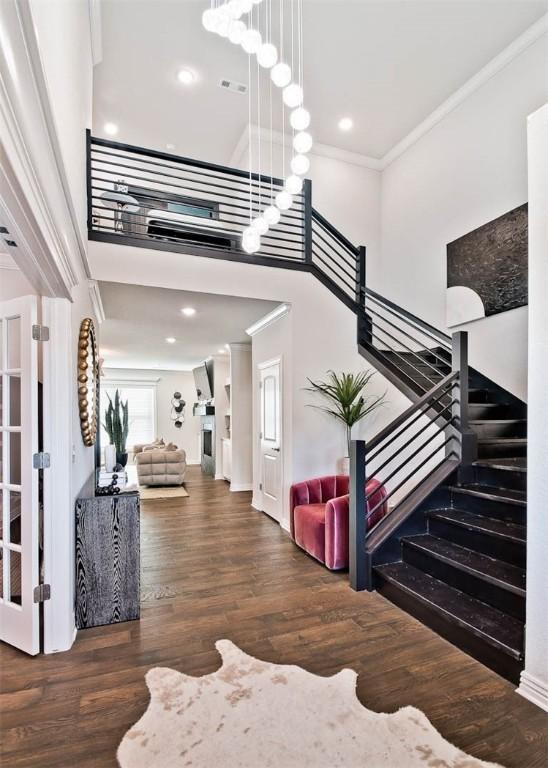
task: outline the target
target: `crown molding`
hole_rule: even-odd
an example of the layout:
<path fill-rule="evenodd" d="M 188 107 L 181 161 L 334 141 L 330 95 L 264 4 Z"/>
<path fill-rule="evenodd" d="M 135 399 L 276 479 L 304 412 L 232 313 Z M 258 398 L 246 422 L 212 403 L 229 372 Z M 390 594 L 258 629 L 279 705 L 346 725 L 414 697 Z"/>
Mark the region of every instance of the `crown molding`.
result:
<path fill-rule="evenodd" d="M 414 129 L 385 154 L 381 161 L 383 171 L 387 167 L 476 91 L 478 90 L 548 31 L 548 12 L 531 26 L 467 81 Z"/>
<path fill-rule="evenodd" d="M 246 329 L 246 334 L 253 337 L 267 328 L 285 316 L 290 312 L 291 306 L 285 303 L 276 307 L 270 312 Z"/>
<path fill-rule="evenodd" d="M 6 253 L 0 253 L 0 269 L 7 270 L 20 271 L 19 267 L 10 255 Z"/>
<path fill-rule="evenodd" d="M 5 206 L 11 213 L 11 228 L 19 230 L 19 240 L 25 238 L 30 245 L 41 240 L 41 248 L 26 255 L 33 262 L 31 272 L 27 277 L 33 282 L 41 272 L 41 281 L 53 295 L 68 297 L 82 274 L 90 276 L 87 260 L 87 245 L 80 227 L 73 202 L 58 137 L 31 7 L 29 3 L 0 3 L 0 148 L 7 186 L 2 186 Z M 22 269 L 26 273 L 25 265 L 18 260 Z"/>
<path fill-rule="evenodd" d="M 101 0 L 88 0 L 90 31 L 91 50 L 93 67 L 101 62 L 103 57 L 102 41 Z"/>
<path fill-rule="evenodd" d="M 98 281 L 92 279 L 88 279 L 88 287 L 91 303 L 96 317 L 99 324 L 103 323 L 106 318 Z"/>
<path fill-rule="evenodd" d="M 333 146 L 318 143 L 314 143 L 312 154 L 375 170 L 382 171 L 386 168 L 470 96 L 484 85 L 541 37 L 548 32 L 548 12 L 526 30 L 451 95 L 409 133 L 392 147 L 382 158 L 376 158 L 352 152 Z M 243 158 L 251 137 L 270 142 L 271 133 L 268 129 L 254 125 L 250 127 L 246 126 L 239 139 L 230 158 L 230 166 L 239 168 L 248 167 Z M 272 139 L 275 144 L 291 146 L 291 136 L 289 132 L 284 137 L 280 131 L 272 131 Z"/>

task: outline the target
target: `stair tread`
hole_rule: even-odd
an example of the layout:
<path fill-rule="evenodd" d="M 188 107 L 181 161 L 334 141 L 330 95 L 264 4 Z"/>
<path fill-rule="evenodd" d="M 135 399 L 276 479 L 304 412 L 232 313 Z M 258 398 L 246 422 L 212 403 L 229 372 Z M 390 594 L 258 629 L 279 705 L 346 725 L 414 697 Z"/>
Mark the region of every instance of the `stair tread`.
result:
<path fill-rule="evenodd" d="M 373 569 L 385 579 L 400 587 L 420 601 L 482 639 L 486 642 L 516 659 L 521 659 L 523 655 L 523 623 L 516 619 L 454 588 L 414 567 L 403 562 L 377 566 Z"/>
<path fill-rule="evenodd" d="M 514 443 L 520 445 L 527 445 L 527 437 L 506 437 L 502 436 L 500 437 L 478 438 L 478 442 L 485 444 L 498 444 L 502 443 L 507 444 Z"/>
<path fill-rule="evenodd" d="M 476 531 L 524 544 L 526 540 L 526 531 L 525 526 L 519 524 L 475 514 L 461 510 L 449 508 L 434 510 L 426 512 L 427 517 L 448 521 Z"/>
<path fill-rule="evenodd" d="M 528 419 L 524 418 L 517 417 L 515 418 L 494 418 L 472 419 L 469 420 L 469 423 L 478 425 L 485 424 L 507 424 L 526 423 Z M 481 405 L 485 406 L 490 406 L 494 404 L 489 403 L 483 404 Z"/>
<path fill-rule="evenodd" d="M 473 462 L 474 466 L 513 471 L 524 472 L 526 473 L 527 469 L 527 457 L 523 456 L 521 457 L 483 458 Z"/>
<path fill-rule="evenodd" d="M 461 569 L 478 576 L 509 590 L 525 598 L 525 570 L 500 560 L 428 534 L 422 534 L 403 538 L 403 540 Z"/>
<path fill-rule="evenodd" d="M 472 495 L 479 498 L 482 498 L 514 504 L 521 506 L 526 506 L 526 491 L 509 489 L 501 487 L 490 486 L 481 484 L 470 483 L 461 485 L 449 486 L 450 490 L 465 495 Z"/>

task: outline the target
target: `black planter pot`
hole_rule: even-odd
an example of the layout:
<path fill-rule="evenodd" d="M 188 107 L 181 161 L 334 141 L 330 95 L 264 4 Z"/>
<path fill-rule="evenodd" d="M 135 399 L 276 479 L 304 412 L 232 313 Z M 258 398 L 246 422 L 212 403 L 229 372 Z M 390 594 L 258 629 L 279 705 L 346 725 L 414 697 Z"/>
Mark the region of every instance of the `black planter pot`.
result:
<path fill-rule="evenodd" d="M 123 453 L 116 452 L 116 463 L 121 465 L 124 467 L 126 466 L 128 459 L 128 454 L 127 452 Z"/>

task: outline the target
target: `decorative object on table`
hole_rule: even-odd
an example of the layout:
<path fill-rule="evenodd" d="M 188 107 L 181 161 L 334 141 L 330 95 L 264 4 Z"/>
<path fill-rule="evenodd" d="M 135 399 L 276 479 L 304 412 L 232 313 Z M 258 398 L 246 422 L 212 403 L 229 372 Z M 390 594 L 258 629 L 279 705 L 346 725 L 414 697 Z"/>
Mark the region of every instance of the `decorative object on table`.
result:
<path fill-rule="evenodd" d="M 107 472 L 113 472 L 116 465 L 116 447 L 111 443 L 105 446 L 105 468 Z"/>
<path fill-rule="evenodd" d="M 305 768 L 330 768 L 336 766 L 383 768 L 424 768 L 428 766 L 472 768 L 501 768 L 468 755 L 443 738 L 420 709 L 408 705 L 391 714 L 368 710 L 356 696 L 357 672 L 347 668 L 327 677 L 314 674 L 296 665 L 282 665 L 260 660 L 243 652 L 229 640 L 219 640 L 214 644 L 223 662 L 215 672 L 202 676 L 188 675 L 169 668 L 152 668 L 145 675 L 151 698 L 146 712 L 125 735 L 117 751 L 120 768 L 178 768 L 191 763 L 196 768 L 219 765 L 252 768 L 269 765 Z"/>
<path fill-rule="evenodd" d="M 140 617 L 140 503 L 138 493 L 78 499 L 76 503 L 76 621 L 78 629 L 136 619 Z"/>
<path fill-rule="evenodd" d="M 98 397 L 99 392 L 97 342 L 94 321 L 90 318 L 85 318 L 80 325 L 78 348 L 78 362 L 77 385 L 80 423 L 83 442 L 87 446 L 93 446 L 96 440 L 99 408 Z"/>
<path fill-rule="evenodd" d="M 120 488 L 118 485 L 118 475 L 113 473 L 110 483 L 107 485 L 103 485 L 99 484 L 96 488 L 96 496 L 109 495 L 115 495 L 120 493 Z"/>
<path fill-rule="evenodd" d="M 103 487 L 110 486 L 113 480 L 116 479 L 116 484 L 120 491 L 124 489 L 127 484 L 128 480 L 127 472 L 123 468 L 117 471 L 115 467 L 114 471 L 110 472 L 102 469 L 99 473 L 97 483 L 98 487 Z"/>
<path fill-rule="evenodd" d="M 185 420 L 184 409 L 186 405 L 186 401 L 182 397 L 180 392 L 176 391 L 173 395 L 171 403 L 171 412 L 170 417 L 173 422 L 175 427 L 181 429 Z"/>
<path fill-rule="evenodd" d="M 327 400 L 328 405 L 309 404 L 309 407 L 317 408 L 339 420 L 345 427 L 348 452 L 347 457 L 350 453 L 351 431 L 354 425 L 385 403 L 386 392 L 378 396 L 366 396 L 366 390 L 375 372 L 370 370 L 357 373 L 344 373 L 337 374 L 332 370 L 328 370 L 326 381 L 315 381 L 308 379 L 310 386 L 305 391 L 320 395 Z M 345 456 L 346 471 L 342 474 L 348 474 L 348 460 Z"/>
<path fill-rule="evenodd" d="M 107 392 L 109 403 L 105 411 L 103 426 L 109 437 L 110 443 L 114 445 L 116 450 L 116 463 L 124 467 L 126 466 L 128 457 L 126 445 L 129 427 L 128 400 L 124 403 L 121 399 L 120 394 L 118 389 L 115 390 L 114 404 Z"/>
<path fill-rule="evenodd" d="M 528 205 L 524 204 L 461 237 L 447 245 L 447 299 L 446 303 L 447 323 L 450 327 L 526 305 L 528 301 Z"/>
<path fill-rule="evenodd" d="M 114 210 L 114 231 L 120 233 L 124 233 L 123 220 L 123 213 L 135 214 L 139 211 L 140 205 L 137 199 L 128 194 L 128 186 L 120 179 L 114 186 L 114 190 L 108 190 L 100 194 L 102 204 L 106 207 Z"/>

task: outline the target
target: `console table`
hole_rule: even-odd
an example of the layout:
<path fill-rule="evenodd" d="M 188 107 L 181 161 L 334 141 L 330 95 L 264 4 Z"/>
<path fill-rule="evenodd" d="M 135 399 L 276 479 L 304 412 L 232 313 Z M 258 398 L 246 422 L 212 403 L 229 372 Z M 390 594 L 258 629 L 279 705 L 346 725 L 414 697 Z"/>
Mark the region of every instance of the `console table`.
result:
<path fill-rule="evenodd" d="M 76 624 L 79 629 L 137 619 L 140 615 L 140 501 L 138 492 L 114 496 L 107 496 L 78 499 L 76 503 Z"/>

